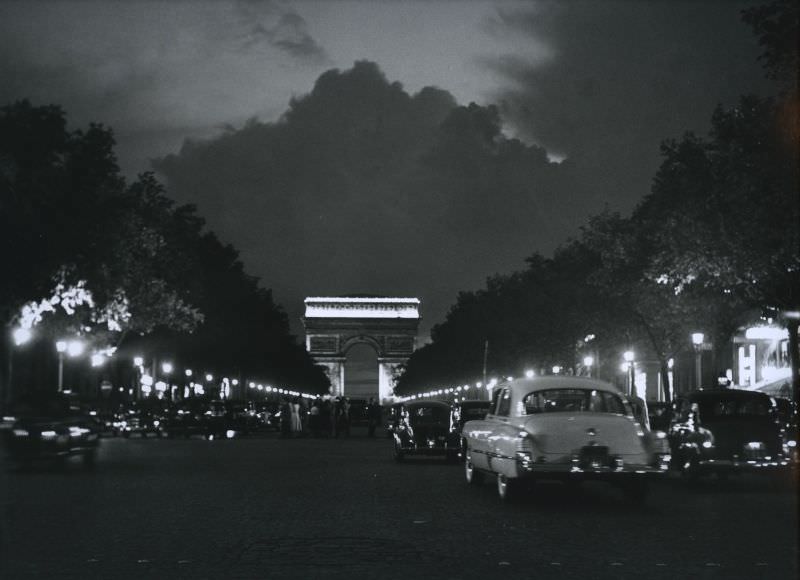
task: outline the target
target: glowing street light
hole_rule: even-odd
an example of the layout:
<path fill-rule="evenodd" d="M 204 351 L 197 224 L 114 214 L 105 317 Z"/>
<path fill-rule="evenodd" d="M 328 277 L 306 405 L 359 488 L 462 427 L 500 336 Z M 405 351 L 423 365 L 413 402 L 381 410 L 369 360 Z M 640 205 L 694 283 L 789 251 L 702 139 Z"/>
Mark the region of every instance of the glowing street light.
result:
<path fill-rule="evenodd" d="M 74 357 L 80 356 L 84 352 L 85 348 L 85 344 L 82 340 L 74 339 L 69 341 L 67 345 L 66 351 L 69 356 Z"/>
<path fill-rule="evenodd" d="M 208 372 L 205 376 L 205 378 L 207 382 L 211 382 L 213 379 L 213 375 L 209 373 Z"/>
<path fill-rule="evenodd" d="M 31 329 L 19 327 L 14 330 L 12 334 L 14 342 L 16 346 L 20 346 L 30 341 L 33 336 Z"/>
<path fill-rule="evenodd" d="M 97 367 L 102 366 L 105 362 L 106 357 L 100 353 L 93 353 L 90 360 L 92 367 Z"/>
<path fill-rule="evenodd" d="M 186 377 L 192 377 L 193 373 L 192 369 L 190 369 L 186 368 L 184 372 Z"/>
<path fill-rule="evenodd" d="M 170 374 L 173 370 L 173 366 L 171 362 L 166 361 L 162 363 L 162 371 L 166 374 Z"/>
<path fill-rule="evenodd" d="M 702 376 L 702 347 L 705 337 L 703 332 L 696 332 L 691 334 L 691 338 L 695 353 L 695 389 L 701 388 Z"/>
<path fill-rule="evenodd" d="M 142 356 L 136 356 L 133 358 L 134 364 L 134 366 L 141 367 L 143 366 L 144 362 L 144 360 Z"/>
<path fill-rule="evenodd" d="M 534 372 L 533 370 L 529 369 L 525 371 L 525 374 L 526 378 L 533 378 L 535 373 Z"/>
<path fill-rule="evenodd" d="M 554 375 L 558 375 L 561 371 L 562 370 L 561 366 L 556 365 L 552 367 L 552 372 Z"/>
<path fill-rule="evenodd" d="M 633 350 L 628 350 L 623 353 L 623 358 L 626 364 L 627 368 L 628 392 L 630 396 L 634 396 L 634 386 L 635 364 L 635 354 Z"/>

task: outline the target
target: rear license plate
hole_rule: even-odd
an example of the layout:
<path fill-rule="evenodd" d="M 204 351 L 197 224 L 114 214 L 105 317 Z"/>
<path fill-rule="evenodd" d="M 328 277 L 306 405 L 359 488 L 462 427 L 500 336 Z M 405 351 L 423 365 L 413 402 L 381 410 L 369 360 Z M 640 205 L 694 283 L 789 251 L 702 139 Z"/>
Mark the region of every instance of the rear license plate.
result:
<path fill-rule="evenodd" d="M 604 446 L 585 446 L 581 448 L 580 455 L 580 462 L 583 467 L 596 467 L 607 466 L 609 463 L 608 447 Z"/>

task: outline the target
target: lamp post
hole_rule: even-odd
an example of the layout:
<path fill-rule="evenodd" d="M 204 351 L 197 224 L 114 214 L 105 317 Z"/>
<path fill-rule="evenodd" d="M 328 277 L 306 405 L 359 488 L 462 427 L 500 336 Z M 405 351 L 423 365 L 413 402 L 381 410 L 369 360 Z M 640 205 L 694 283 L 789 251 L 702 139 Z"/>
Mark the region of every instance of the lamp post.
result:
<path fill-rule="evenodd" d="M 628 394 L 634 397 L 635 364 L 635 354 L 632 350 L 628 350 L 623 353 L 623 358 L 626 363 L 627 372 L 628 388 Z"/>
<path fill-rule="evenodd" d="M 63 340 L 58 340 L 55 344 L 58 355 L 58 392 L 62 392 L 63 388 L 63 368 L 64 354 L 67 349 L 67 341 Z"/>
<path fill-rule="evenodd" d="M 695 352 L 695 389 L 699 389 L 701 387 L 702 375 L 702 351 L 701 349 L 704 342 L 704 334 L 700 332 L 696 332 L 691 334 L 691 338 Z"/>

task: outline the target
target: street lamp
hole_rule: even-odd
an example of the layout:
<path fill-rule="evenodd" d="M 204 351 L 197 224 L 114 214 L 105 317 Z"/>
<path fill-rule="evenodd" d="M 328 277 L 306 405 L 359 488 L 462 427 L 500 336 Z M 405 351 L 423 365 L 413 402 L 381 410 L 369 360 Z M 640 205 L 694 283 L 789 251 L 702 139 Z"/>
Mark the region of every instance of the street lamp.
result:
<path fill-rule="evenodd" d="M 626 363 L 627 367 L 628 387 L 628 393 L 630 396 L 634 396 L 634 389 L 635 367 L 635 354 L 633 350 L 628 350 L 623 353 L 623 358 Z"/>
<path fill-rule="evenodd" d="M 12 333 L 13 339 L 16 346 L 20 346 L 30 341 L 33 335 L 32 331 L 28 328 L 18 327 Z"/>
<path fill-rule="evenodd" d="M 534 377 L 534 371 L 530 369 L 529 369 L 525 371 L 525 374 L 526 378 L 530 378 L 529 379 Z"/>
<path fill-rule="evenodd" d="M 169 375 L 172 371 L 173 367 L 172 363 L 166 361 L 162 363 L 162 370 L 165 374 Z"/>
<path fill-rule="evenodd" d="M 701 349 L 704 342 L 704 333 L 699 332 L 691 333 L 691 338 L 695 353 L 695 388 L 698 389 L 701 387 L 702 375 L 702 351 Z"/>
<path fill-rule="evenodd" d="M 63 340 L 58 340 L 55 344 L 58 355 L 58 390 L 60 393 L 63 389 L 63 364 L 64 354 L 67 349 L 67 341 Z"/>

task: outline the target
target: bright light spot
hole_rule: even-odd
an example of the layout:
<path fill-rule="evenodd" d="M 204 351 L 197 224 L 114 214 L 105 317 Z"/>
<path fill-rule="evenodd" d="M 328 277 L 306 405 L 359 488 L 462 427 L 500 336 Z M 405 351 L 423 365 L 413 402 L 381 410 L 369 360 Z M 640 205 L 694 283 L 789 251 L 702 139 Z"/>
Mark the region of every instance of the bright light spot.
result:
<path fill-rule="evenodd" d="M 32 331 L 28 328 L 23 328 L 19 327 L 21 328 L 16 328 L 13 332 L 13 337 L 15 345 L 19 346 L 26 343 L 31 339 L 33 335 Z"/>
<path fill-rule="evenodd" d="M 94 367 L 98 367 L 103 365 L 106 357 L 104 355 L 97 353 L 96 353 L 91 356 L 91 366 Z"/>
<path fill-rule="evenodd" d="M 211 381 L 213 380 L 213 375 L 209 373 L 210 374 L 206 374 L 205 379 L 210 382 Z"/>
<path fill-rule="evenodd" d="M 255 389 L 256 388 L 256 384 L 254 382 L 250 382 L 249 384 L 249 388 L 251 389 Z"/>
<path fill-rule="evenodd" d="M 535 373 L 534 372 L 533 370 L 529 369 L 525 371 L 525 374 L 526 378 L 533 378 Z"/>
<path fill-rule="evenodd" d="M 52 438 L 56 437 L 56 432 L 51 430 L 46 430 L 41 432 L 41 436 L 44 438 Z"/>
<path fill-rule="evenodd" d="M 193 373 L 192 369 L 185 369 L 185 376 L 190 377 L 194 374 Z"/>
<path fill-rule="evenodd" d="M 757 441 L 755 442 L 749 442 L 744 446 L 748 449 L 753 450 L 759 450 L 764 449 L 765 446 L 764 446 L 763 442 Z"/>
<path fill-rule="evenodd" d="M 620 366 L 620 370 L 623 372 L 628 372 L 630 368 L 630 363 L 626 362 L 623 362 Z"/>
<path fill-rule="evenodd" d="M 702 345 L 704 341 L 704 333 L 698 332 L 696 332 L 691 334 L 692 343 L 697 346 Z"/>
<path fill-rule="evenodd" d="M 84 342 L 78 339 L 69 341 L 67 348 L 67 354 L 73 357 L 80 356 L 84 352 L 85 346 Z"/>
<path fill-rule="evenodd" d="M 508 382 L 513 381 L 513 377 L 512 376 L 508 376 L 507 378 L 506 376 L 506 379 Z"/>
<path fill-rule="evenodd" d="M 167 389 L 167 385 L 164 381 L 159 381 L 155 383 L 155 387 L 157 391 L 163 392 Z"/>
<path fill-rule="evenodd" d="M 784 328 L 773 327 L 769 326 L 762 326 L 758 327 L 754 327 L 748 328 L 745 332 L 745 337 L 749 339 L 784 340 L 788 339 L 788 330 Z"/>
<path fill-rule="evenodd" d="M 793 448 L 797 446 L 797 441 L 793 440 L 789 440 L 787 443 L 787 446 L 791 448 Z"/>
<path fill-rule="evenodd" d="M 594 357 L 592 356 L 586 356 L 583 358 L 583 362 L 584 366 L 589 367 L 593 366 L 594 362 Z"/>
<path fill-rule="evenodd" d="M 167 374 L 171 373 L 173 369 L 173 366 L 171 362 L 163 362 L 162 365 L 162 371 Z"/>
<path fill-rule="evenodd" d="M 145 385 L 149 388 L 153 383 L 153 378 L 149 375 L 147 374 L 143 374 L 140 380 L 141 384 Z"/>
<path fill-rule="evenodd" d="M 231 383 L 233 386 L 237 386 L 239 382 L 238 379 L 233 379 L 231 382 Z"/>
<path fill-rule="evenodd" d="M 143 357 L 139 356 L 135 356 L 133 359 L 135 367 L 136 366 L 142 366 L 144 361 Z"/>
<path fill-rule="evenodd" d="M 627 362 L 633 362 L 635 358 L 635 354 L 632 350 L 628 350 L 623 353 L 623 359 Z"/>
<path fill-rule="evenodd" d="M 558 374 L 562 371 L 561 366 L 555 365 L 557 366 L 553 366 L 552 369 L 553 374 Z"/>
<path fill-rule="evenodd" d="M 226 433 L 226 437 L 229 439 L 231 439 L 235 437 L 235 431 L 233 430 L 227 430 Z"/>
<path fill-rule="evenodd" d="M 667 365 L 670 370 L 671 369 L 674 367 L 674 358 L 670 358 L 669 360 L 668 358 Z"/>
<path fill-rule="evenodd" d="M 64 353 L 67 349 L 68 344 L 66 340 L 59 340 L 55 342 L 57 352 L 62 353 Z"/>
<path fill-rule="evenodd" d="M 713 443 L 710 441 L 705 441 L 702 443 L 702 447 L 708 449 L 712 448 L 713 447 Z"/>

